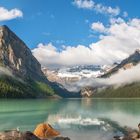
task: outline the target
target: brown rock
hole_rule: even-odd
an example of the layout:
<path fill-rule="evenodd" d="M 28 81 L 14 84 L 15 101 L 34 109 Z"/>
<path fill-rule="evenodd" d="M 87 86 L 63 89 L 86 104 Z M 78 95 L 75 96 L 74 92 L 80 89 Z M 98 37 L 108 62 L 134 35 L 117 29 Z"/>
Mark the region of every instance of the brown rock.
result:
<path fill-rule="evenodd" d="M 9 131 L 0 132 L 0 140 L 20 140 L 22 134 L 18 131 L 16 130 L 7 130 Z"/>
<path fill-rule="evenodd" d="M 51 127 L 52 126 L 46 123 L 40 123 L 42 124 L 38 124 L 35 129 L 34 131 L 34 135 L 35 135 L 40 138 L 43 139 L 56 137 L 60 135 L 60 133 L 53 128 Z"/>

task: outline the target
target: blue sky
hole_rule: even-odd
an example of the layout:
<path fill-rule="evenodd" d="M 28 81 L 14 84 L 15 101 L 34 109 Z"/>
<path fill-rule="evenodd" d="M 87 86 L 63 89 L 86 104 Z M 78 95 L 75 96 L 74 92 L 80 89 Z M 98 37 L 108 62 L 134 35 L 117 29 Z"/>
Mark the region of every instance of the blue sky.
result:
<path fill-rule="evenodd" d="M 95 43 L 101 40 L 100 36 L 105 34 L 96 29 L 94 31 L 91 27 L 92 23 L 96 23 L 99 22 L 103 24 L 103 25 L 107 27 L 111 26 L 109 22 L 111 18 L 116 18 L 114 19 L 120 18 L 124 20 L 124 22 L 128 22 L 130 20 L 135 18 L 139 19 L 140 17 L 139 8 L 140 10 L 140 1 L 138 0 L 100 0 L 61 0 L 11 0 L 13 1 L 5 0 L 0 0 L 0 6 L 10 11 L 12 9 L 16 8 L 22 12 L 22 15 L 18 15 L 18 16 L 10 19 L 0 20 L 0 25 L 7 24 L 31 49 L 36 48 L 39 43 L 45 44 L 49 44 L 51 41 L 51 47 L 54 46 L 58 51 L 62 50 L 62 45 L 69 46 L 73 46 L 77 47 L 79 45 L 84 45 L 84 47 L 89 47 L 90 44 Z M 112 8 L 119 8 L 119 13 L 115 15 L 109 13 L 104 11 L 101 12 L 97 7 L 98 3 L 102 5 L 102 8 L 106 7 L 107 8 L 111 7 Z M 83 7 L 83 1 L 90 2 L 94 2 L 95 7 Z M 79 1 L 81 5 L 78 5 L 78 2 Z M 127 13 L 124 17 L 124 12 Z"/>
<path fill-rule="evenodd" d="M 75 6 L 72 4 L 73 0 L 13 0 L 11 1 L 7 0 L 4 0 L 0 1 L 0 6 L 8 9 L 17 8 L 23 11 L 23 18 L 18 19 L 14 19 L 9 21 L 0 22 L 1 25 L 4 24 L 8 25 L 17 35 L 21 37 L 30 48 L 35 48 L 38 43 L 43 42 L 45 43 L 52 42 L 57 46 L 61 46 L 61 44 L 72 45 L 82 44 L 87 45 L 99 39 L 95 32 L 93 37 L 89 37 L 91 33 L 91 31 L 89 27 L 92 22 L 100 21 L 106 24 L 108 24 L 108 18 L 107 14 L 106 16 L 102 14 L 98 14 L 94 11 L 89 10 L 85 9 L 79 9 Z M 127 11 L 129 15 L 129 18 L 134 16 L 139 17 L 140 15 L 139 16 L 140 1 L 138 0 L 124 0 L 126 1 L 118 0 L 95 0 L 95 2 L 99 2 L 107 6 L 111 6 L 114 7 L 119 6 L 122 12 L 123 11 Z"/>

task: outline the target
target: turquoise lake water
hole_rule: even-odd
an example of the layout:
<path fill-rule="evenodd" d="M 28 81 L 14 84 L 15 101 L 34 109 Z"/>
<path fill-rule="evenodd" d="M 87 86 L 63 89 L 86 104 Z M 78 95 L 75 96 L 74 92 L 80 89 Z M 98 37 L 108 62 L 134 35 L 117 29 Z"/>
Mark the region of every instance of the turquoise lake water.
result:
<path fill-rule="evenodd" d="M 69 136 L 73 140 L 93 140 L 97 139 L 102 140 L 110 140 L 115 134 L 121 135 L 122 133 L 121 128 L 125 126 L 137 129 L 137 125 L 140 121 L 140 99 L 68 99 L 64 100 L 64 99 L 60 100 L 54 99 L 48 99 L 44 100 L 0 100 L 0 131 L 4 130 L 11 129 L 19 127 L 23 131 L 28 130 L 33 131 L 35 127 L 38 123 L 45 122 L 49 122 L 52 126 L 58 130 L 65 136 Z"/>

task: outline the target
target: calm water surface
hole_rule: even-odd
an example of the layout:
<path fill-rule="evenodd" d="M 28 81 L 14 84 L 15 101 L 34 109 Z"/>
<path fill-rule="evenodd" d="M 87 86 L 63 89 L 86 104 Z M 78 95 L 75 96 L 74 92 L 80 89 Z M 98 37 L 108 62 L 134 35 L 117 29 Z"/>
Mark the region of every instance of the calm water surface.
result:
<path fill-rule="evenodd" d="M 134 128 L 137 128 L 137 125 L 140 121 L 140 99 L 80 99 L 58 100 L 48 99 L 46 100 L 0 100 L 0 130 L 5 130 L 14 128 L 19 127 L 22 131 L 27 130 L 33 131 L 33 130 L 37 124 L 46 121 L 50 123 L 65 136 L 69 136 L 73 140 L 93 140 L 97 139 L 102 140 L 110 140 L 113 136 L 117 134 L 122 135 L 122 127 L 127 126 Z"/>

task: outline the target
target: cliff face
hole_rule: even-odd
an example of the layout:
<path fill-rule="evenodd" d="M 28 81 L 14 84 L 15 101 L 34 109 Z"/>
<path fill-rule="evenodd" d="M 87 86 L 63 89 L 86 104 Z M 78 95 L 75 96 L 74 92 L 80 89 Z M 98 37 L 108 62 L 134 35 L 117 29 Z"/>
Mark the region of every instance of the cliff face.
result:
<path fill-rule="evenodd" d="M 43 75 L 41 70 L 41 66 L 34 56 L 32 54 L 30 50 L 23 41 L 16 36 L 7 26 L 1 26 L 0 29 L 0 61 L 1 65 L 2 65 L 11 69 L 14 74 L 25 79 L 27 78 L 38 79 L 38 80 L 45 76 Z"/>
<path fill-rule="evenodd" d="M 0 26 L 0 98 L 29 98 L 44 97 L 53 96 L 57 94 L 63 97 L 79 97 L 79 94 L 72 93 L 68 91 L 56 83 L 49 82 L 47 78 L 44 75 L 41 69 L 41 65 L 40 64 L 37 60 L 32 54 L 30 50 L 23 41 L 19 38 L 6 26 Z"/>

